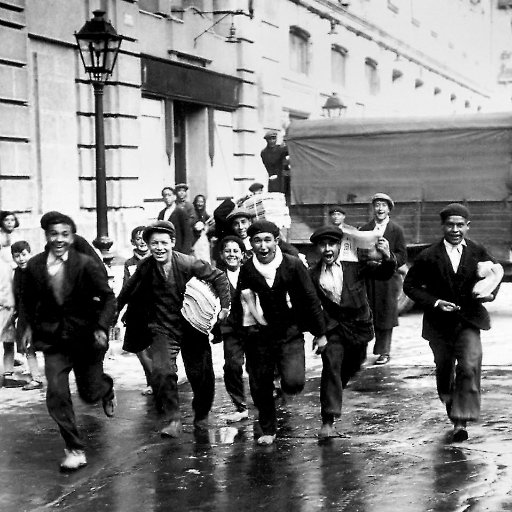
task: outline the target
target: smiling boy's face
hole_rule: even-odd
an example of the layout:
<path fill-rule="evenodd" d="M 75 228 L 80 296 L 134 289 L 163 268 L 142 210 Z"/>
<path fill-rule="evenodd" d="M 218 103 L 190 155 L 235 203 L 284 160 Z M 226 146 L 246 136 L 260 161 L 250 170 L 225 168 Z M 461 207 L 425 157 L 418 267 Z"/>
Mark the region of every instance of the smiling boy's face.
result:
<path fill-rule="evenodd" d="M 26 249 L 22 250 L 24 251 L 18 252 L 13 254 L 13 259 L 17 266 L 22 269 L 26 268 L 26 267 L 31 256 L 30 252 Z"/>

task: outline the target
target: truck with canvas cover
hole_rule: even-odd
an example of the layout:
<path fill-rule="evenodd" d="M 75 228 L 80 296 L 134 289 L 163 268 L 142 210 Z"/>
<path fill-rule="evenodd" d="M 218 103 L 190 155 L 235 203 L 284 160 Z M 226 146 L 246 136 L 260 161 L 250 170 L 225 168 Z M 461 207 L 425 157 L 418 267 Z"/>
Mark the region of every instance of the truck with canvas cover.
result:
<path fill-rule="evenodd" d="M 511 276 L 512 211 L 512 113 L 483 114 L 444 117 L 332 119 L 293 121 L 288 129 L 286 137 L 290 157 L 291 177 L 290 211 L 292 222 L 287 238 L 309 256 L 309 237 L 314 229 L 329 222 L 329 207 L 339 203 L 346 211 L 346 224 L 359 227 L 371 218 L 370 199 L 375 192 L 383 192 L 391 196 L 395 203 L 391 218 L 404 228 L 410 259 L 441 236 L 439 213 L 442 207 L 451 202 L 461 202 L 469 207 L 471 214 L 470 238 L 483 244 L 504 266 L 507 277 Z"/>

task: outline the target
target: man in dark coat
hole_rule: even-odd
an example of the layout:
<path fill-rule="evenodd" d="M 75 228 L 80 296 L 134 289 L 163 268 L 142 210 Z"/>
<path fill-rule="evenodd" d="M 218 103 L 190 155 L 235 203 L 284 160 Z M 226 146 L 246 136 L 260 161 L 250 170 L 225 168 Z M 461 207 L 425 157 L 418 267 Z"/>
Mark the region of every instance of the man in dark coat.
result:
<path fill-rule="evenodd" d="M 248 230 L 254 255 L 242 266 L 239 277 L 239 289 L 257 323 L 248 328 L 249 333 L 246 344 L 246 359 L 252 398 L 259 413 L 259 425 L 263 434 L 256 439 L 259 445 L 270 445 L 275 441 L 277 425 L 274 398 L 274 371 L 277 365 L 281 379 L 281 386 L 284 393 L 295 394 L 301 392 L 305 384 L 305 360 L 303 332 L 307 330 L 321 339 L 326 330 L 320 302 L 307 270 L 298 258 L 284 254 L 278 246 L 279 236 L 279 229 L 274 223 L 262 220 L 253 223 Z"/>
<path fill-rule="evenodd" d="M 374 217 L 372 221 L 361 227 L 361 231 L 374 231 L 389 241 L 389 249 L 396 256 L 397 268 L 393 277 L 387 281 L 381 281 L 371 278 L 367 279 L 367 289 L 370 306 L 372 310 L 376 340 L 374 346 L 373 353 L 379 356 L 375 362 L 378 366 L 389 363 L 393 327 L 398 326 L 398 297 L 401 287 L 401 277 L 397 270 L 407 262 L 407 251 L 403 229 L 389 218 L 390 213 L 394 206 L 394 202 L 387 194 L 377 193 L 372 198 L 373 213 Z"/>
<path fill-rule="evenodd" d="M 119 310 L 128 305 L 125 317 L 126 329 L 124 349 L 136 353 L 148 347 L 152 363 L 151 384 L 157 408 L 163 413 L 167 424 L 160 432 L 163 437 L 179 437 L 182 429 L 178 395 L 176 358 L 181 350 L 186 373 L 194 394 L 192 405 L 195 414 L 194 424 L 197 429 L 207 429 L 208 417 L 214 398 L 214 377 L 211 351 L 208 336 L 193 328 L 184 318 L 181 312 L 187 282 L 194 277 L 211 284 L 219 298 L 222 309 L 219 314 L 219 320 L 223 320 L 229 315 L 230 301 L 229 282 L 225 274 L 204 261 L 173 251 L 175 232 L 173 224 L 166 221 L 158 221 L 144 229 L 143 237 L 152 255 L 139 263 L 135 272 L 121 292 L 118 299 Z"/>
<path fill-rule="evenodd" d="M 84 401 L 92 403 L 102 400 L 104 412 L 108 417 L 114 414 L 115 398 L 112 378 L 103 372 L 103 358 L 108 347 L 107 334 L 115 316 L 116 306 L 114 294 L 108 284 L 105 271 L 90 257 L 76 251 L 72 246 L 76 229 L 74 222 L 67 216 L 56 212 L 42 224 L 47 242 L 47 250 L 33 257 L 27 266 L 22 294 L 22 302 L 29 325 L 24 342 L 44 352 L 47 383 L 46 401 L 49 413 L 58 425 L 66 446 L 66 456 L 60 465 L 63 470 L 75 470 L 87 464 L 83 442 L 78 433 L 69 388 L 69 373 L 73 369 L 79 394 Z"/>
<path fill-rule="evenodd" d="M 467 439 L 466 421 L 476 421 L 479 416 L 481 395 L 480 384 L 482 351 L 480 331 L 490 329 L 490 316 L 481 302 L 493 301 L 497 292 L 497 286 L 489 295 L 479 296 L 474 292 L 474 286 L 479 280 L 479 262 L 496 262 L 484 247 L 466 238 L 469 227 L 469 210 L 461 204 L 454 203 L 445 207 L 440 213 L 444 238 L 421 252 L 411 267 L 404 281 L 404 292 L 424 309 L 422 336 L 429 341 L 435 359 L 437 387 L 440 400 L 445 404 L 448 416 L 454 425 L 453 440 L 459 442 Z"/>
<path fill-rule="evenodd" d="M 192 250 L 193 236 L 190 217 L 184 209 L 177 206 L 176 201 L 176 195 L 175 190 L 171 187 L 163 187 L 161 194 L 166 207 L 159 212 L 157 219 L 171 222 L 175 228 L 175 243 L 174 250 L 186 254 L 191 254 Z"/>
<path fill-rule="evenodd" d="M 267 131 L 264 137 L 267 144 L 260 154 L 263 163 L 269 175 L 268 192 L 281 192 L 288 196 L 289 188 L 289 177 L 285 168 L 287 164 L 286 159 L 288 155 L 288 150 L 286 146 L 277 144 L 277 132 L 273 131 Z"/>
<path fill-rule="evenodd" d="M 392 277 L 395 270 L 396 262 L 394 255 L 389 250 L 389 242 L 384 238 L 380 238 L 376 248 L 382 255 L 382 260 L 377 263 L 340 261 L 341 243 L 343 232 L 336 225 L 318 228 L 309 239 L 315 244 L 321 255 L 321 260 L 309 271 L 322 304 L 326 327 L 326 343 L 321 345 L 315 338 L 314 345 L 318 346 L 317 353 L 321 353 L 323 363 L 320 394 L 322 423 L 319 437 L 324 438 L 336 436 L 334 421 L 341 416 L 343 390 L 349 381 L 359 370 L 366 357 L 367 344 L 372 339 L 374 334 L 371 311 L 368 302 L 365 285 L 365 277 L 370 276 L 374 279 L 386 280 Z"/>

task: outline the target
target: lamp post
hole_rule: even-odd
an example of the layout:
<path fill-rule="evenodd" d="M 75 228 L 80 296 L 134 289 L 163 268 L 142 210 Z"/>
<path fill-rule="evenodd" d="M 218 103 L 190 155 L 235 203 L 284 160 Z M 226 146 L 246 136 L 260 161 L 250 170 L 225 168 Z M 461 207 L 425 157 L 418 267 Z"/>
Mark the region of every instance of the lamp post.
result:
<path fill-rule="evenodd" d="M 115 65 L 123 37 L 119 35 L 111 24 L 104 18 L 105 12 L 100 10 L 96 10 L 92 19 L 86 22 L 82 28 L 75 34 L 82 62 L 93 86 L 95 101 L 95 141 L 96 163 L 96 197 L 97 235 L 92 244 L 100 250 L 104 259 L 109 259 L 109 250 L 113 243 L 108 234 L 107 202 L 106 185 L 104 125 L 103 102 L 103 94 L 104 86 L 108 78 L 112 73 Z"/>
<path fill-rule="evenodd" d="M 342 111 L 347 108 L 345 104 L 341 101 L 336 92 L 333 92 L 331 96 L 328 97 L 325 103 L 321 109 L 326 113 L 328 117 L 335 117 L 333 116 L 339 117 L 342 115 Z"/>

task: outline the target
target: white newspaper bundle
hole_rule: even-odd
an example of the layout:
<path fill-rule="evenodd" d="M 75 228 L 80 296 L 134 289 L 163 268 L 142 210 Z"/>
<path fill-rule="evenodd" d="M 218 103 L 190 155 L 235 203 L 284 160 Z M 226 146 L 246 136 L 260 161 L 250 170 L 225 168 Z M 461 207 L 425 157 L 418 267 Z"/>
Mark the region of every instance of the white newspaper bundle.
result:
<path fill-rule="evenodd" d="M 210 333 L 217 320 L 218 315 L 221 309 L 220 302 L 212 286 L 205 282 L 193 277 L 187 283 L 181 312 L 186 321 L 196 329 L 206 335 Z"/>
<path fill-rule="evenodd" d="M 491 261 L 486 261 L 477 263 L 477 274 L 481 279 L 473 286 L 473 296 L 476 298 L 482 298 L 490 296 L 491 294 L 500 283 L 504 275 L 504 269 L 500 264 L 496 264 Z"/>
<path fill-rule="evenodd" d="M 359 231 L 355 227 L 347 225 L 342 225 L 343 237 L 341 243 L 341 261 L 349 261 L 356 262 L 360 259 L 365 260 L 381 260 L 381 255 L 376 249 L 376 245 L 379 235 L 373 231 Z"/>
<path fill-rule="evenodd" d="M 291 224 L 291 220 L 288 207 L 285 198 L 284 194 L 275 192 L 256 194 L 248 198 L 243 202 L 242 207 L 249 211 L 253 215 L 255 220 L 267 220 L 273 222 L 280 228 L 290 228 Z"/>

